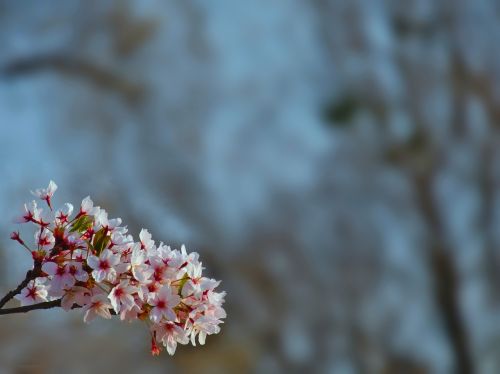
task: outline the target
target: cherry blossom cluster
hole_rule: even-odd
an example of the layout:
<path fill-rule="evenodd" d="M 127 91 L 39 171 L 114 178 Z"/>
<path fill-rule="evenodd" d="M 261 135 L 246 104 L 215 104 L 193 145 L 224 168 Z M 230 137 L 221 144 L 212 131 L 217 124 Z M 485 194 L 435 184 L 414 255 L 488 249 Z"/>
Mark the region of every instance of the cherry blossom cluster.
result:
<path fill-rule="evenodd" d="M 153 355 L 159 355 L 161 342 L 170 355 L 174 354 L 178 344 L 197 343 L 204 344 L 207 335 L 216 334 L 220 331 L 220 325 L 226 314 L 223 308 L 225 293 L 215 291 L 220 282 L 202 276 L 202 265 L 196 252 L 188 253 L 183 245 L 179 251 L 163 243 L 156 244 L 148 230 L 142 229 L 137 243 L 121 224 L 121 218 L 109 219 L 106 211 L 94 205 L 90 197 L 85 198 L 76 212 L 72 204 L 67 203 L 57 210 L 52 208 L 52 198 L 58 186 L 52 180 L 46 188 L 31 192 L 47 206 L 44 210 L 35 200 L 24 205 L 24 213 L 17 219 L 17 223 L 30 223 L 35 226 L 34 247 L 30 247 L 21 237 L 20 232 L 13 232 L 10 237 L 31 252 L 34 262 L 33 270 L 37 273 L 16 297 L 24 305 L 60 300 L 60 306 L 67 311 L 77 308 L 83 309 L 85 322 L 89 322 L 98 316 L 107 319 L 116 314 L 123 321 L 141 320 L 145 322 L 150 332 Z"/>

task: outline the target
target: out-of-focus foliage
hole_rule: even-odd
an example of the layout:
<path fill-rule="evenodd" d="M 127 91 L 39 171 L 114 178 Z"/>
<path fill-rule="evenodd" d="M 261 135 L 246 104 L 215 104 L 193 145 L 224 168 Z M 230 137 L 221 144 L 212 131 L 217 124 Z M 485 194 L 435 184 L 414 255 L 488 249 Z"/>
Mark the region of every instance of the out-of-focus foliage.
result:
<path fill-rule="evenodd" d="M 132 232 L 148 226 L 156 239 L 182 243 L 197 250 L 227 292 L 228 319 L 222 333 L 197 350 L 181 347 L 175 357 L 150 358 L 141 327 L 118 328 L 118 324 L 82 326 L 78 315 L 68 321 L 60 312 L 49 311 L 0 319 L 2 343 L 0 366 L 4 371 L 45 372 L 82 372 L 123 370 L 127 372 L 258 372 L 399 373 L 500 372 L 500 194 L 500 128 L 500 7 L 494 0 L 252 1 L 75 1 L 6 1 L 0 1 L 0 171 L 2 176 L 0 210 L 16 214 L 27 188 L 55 179 L 72 196 L 61 196 L 61 202 L 94 195 L 112 214 L 132 223 Z M 19 263 L 2 264 L 3 289 L 13 286 L 29 262 L 19 250 Z M 12 225 L 4 213 L 1 224 L 4 251 L 17 251 L 7 240 Z"/>

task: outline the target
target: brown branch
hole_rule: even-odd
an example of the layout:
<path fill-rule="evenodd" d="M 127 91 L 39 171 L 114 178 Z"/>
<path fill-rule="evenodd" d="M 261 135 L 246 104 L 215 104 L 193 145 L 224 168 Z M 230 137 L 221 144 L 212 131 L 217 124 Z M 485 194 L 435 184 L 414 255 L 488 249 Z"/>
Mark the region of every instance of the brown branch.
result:
<path fill-rule="evenodd" d="M 0 315 L 15 314 L 22 313 L 26 313 L 33 310 L 42 310 L 56 308 L 61 307 L 61 299 L 45 302 L 17 307 L 2 309 L 0 309 Z M 81 308 L 81 305 L 74 304 L 71 309 L 76 309 Z M 116 315 L 116 312 L 112 309 L 109 310 L 112 315 Z"/>
<path fill-rule="evenodd" d="M 15 60 L 0 69 L 0 74 L 9 77 L 14 77 L 46 70 L 54 70 L 67 75 L 85 78 L 101 88 L 108 89 L 119 93 L 132 102 L 136 102 L 142 98 L 144 94 L 144 90 L 142 86 L 131 82 L 119 74 L 107 68 L 81 58 L 76 58 L 59 54 L 48 54 L 28 57 Z"/>
<path fill-rule="evenodd" d="M 33 269 L 28 271 L 25 278 L 17 287 L 17 288 L 7 293 L 0 301 L 0 309 L 10 300 L 20 293 L 29 283 L 29 282 L 33 280 L 38 276 L 40 275 L 41 265 L 37 264 Z"/>
<path fill-rule="evenodd" d="M 13 314 L 22 313 L 26 313 L 33 310 L 38 310 L 49 309 L 62 306 L 61 305 L 61 299 L 51 301 L 35 304 L 12 308 L 0 309 L 0 315 Z"/>
<path fill-rule="evenodd" d="M 428 222 L 433 239 L 429 260 L 429 264 L 434 278 L 436 302 L 442 316 L 445 332 L 449 340 L 454 355 L 455 365 L 455 372 L 461 374 L 474 373 L 474 361 L 469 345 L 469 339 L 466 322 L 460 304 L 459 295 L 461 286 L 457 267 L 451 253 L 451 248 L 448 248 L 443 237 L 444 228 L 438 214 L 432 193 L 433 169 L 417 178 L 417 183 L 420 201 L 423 212 Z"/>
<path fill-rule="evenodd" d="M 40 276 L 41 270 L 41 263 L 35 263 L 34 268 L 28 271 L 24 280 L 20 283 L 16 289 L 11 291 L 0 300 L 0 315 L 23 313 L 26 313 L 33 310 L 41 310 L 54 308 L 61 307 L 61 299 L 34 304 L 17 307 L 1 309 L 5 304 L 15 296 L 21 292 L 30 282 Z M 72 309 L 82 308 L 80 305 L 74 304 L 72 307 Z M 112 315 L 116 315 L 116 312 L 112 309 L 109 310 Z"/>

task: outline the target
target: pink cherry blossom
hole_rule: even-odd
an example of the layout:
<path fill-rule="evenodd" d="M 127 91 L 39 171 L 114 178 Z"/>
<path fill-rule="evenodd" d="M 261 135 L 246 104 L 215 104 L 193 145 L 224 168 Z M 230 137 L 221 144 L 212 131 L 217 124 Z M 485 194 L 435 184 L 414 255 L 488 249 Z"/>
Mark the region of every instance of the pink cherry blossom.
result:
<path fill-rule="evenodd" d="M 43 228 L 40 229 L 35 232 L 35 239 L 37 243 L 39 249 L 43 249 L 45 250 L 53 248 L 55 241 L 54 234 L 53 236 L 52 232 L 47 229 Z"/>
<path fill-rule="evenodd" d="M 84 215 L 87 215 L 92 216 L 98 213 L 100 209 L 99 207 L 94 207 L 93 202 L 89 196 L 88 196 L 82 200 L 80 208 L 80 211 L 77 217 Z"/>
<path fill-rule="evenodd" d="M 163 286 L 153 297 L 152 296 L 148 302 L 153 307 L 150 313 L 150 318 L 153 322 L 158 323 L 165 317 L 166 319 L 171 321 L 175 321 L 176 317 L 175 313 L 173 309 L 181 300 L 179 296 L 173 292 L 171 288 L 167 286 Z"/>
<path fill-rule="evenodd" d="M 38 207 L 36 201 L 35 202 L 34 200 L 29 203 L 24 204 L 24 210 L 25 210 L 23 214 L 17 218 L 15 220 L 16 223 L 20 223 L 35 222 L 39 220 L 42 209 Z"/>
<path fill-rule="evenodd" d="M 116 278 L 117 273 L 114 267 L 120 262 L 120 256 L 115 254 L 111 250 L 105 249 L 99 257 L 93 255 L 89 255 L 87 259 L 88 265 L 94 270 L 92 273 L 93 278 L 98 282 L 102 282 L 103 280 L 107 280 L 113 283 Z"/>
<path fill-rule="evenodd" d="M 37 189 L 33 192 L 32 190 L 32 194 L 42 200 L 46 201 L 49 207 L 52 208 L 51 205 L 51 199 L 58 187 L 51 179 L 47 188 Z"/>
<path fill-rule="evenodd" d="M 42 266 L 42 270 L 49 275 L 52 276 L 49 283 L 50 294 L 53 296 L 58 296 L 62 295 L 64 289 L 72 287 L 75 283 L 75 278 L 70 274 L 68 265 L 59 265 L 54 262 L 45 262 Z"/>
<path fill-rule="evenodd" d="M 90 303 L 84 306 L 83 309 L 85 311 L 84 318 L 84 322 L 89 323 L 98 316 L 106 319 L 110 319 L 111 315 L 110 311 L 111 305 L 108 300 L 106 295 L 102 294 L 98 294 L 91 297 Z"/>
<path fill-rule="evenodd" d="M 136 280 L 142 283 L 148 283 L 150 279 L 154 272 L 154 271 L 150 266 L 145 263 L 147 258 L 145 252 L 141 248 L 140 244 L 136 243 L 133 247 L 130 261 L 132 273 Z"/>
<path fill-rule="evenodd" d="M 116 313 L 120 313 L 121 310 L 126 311 L 130 310 L 136 305 L 135 300 L 133 294 L 137 292 L 136 288 L 129 285 L 129 281 L 126 280 L 122 281 L 111 290 L 108 296 L 112 306 Z"/>
<path fill-rule="evenodd" d="M 221 322 L 217 319 L 213 317 L 203 315 L 199 316 L 193 315 L 191 321 L 189 331 L 190 329 L 191 342 L 194 347 L 197 334 L 198 336 L 198 340 L 201 345 L 205 345 L 206 337 L 207 335 L 216 334 L 220 331 L 220 327 L 218 326 Z"/>
<path fill-rule="evenodd" d="M 20 294 L 14 297 L 19 300 L 23 306 L 47 301 L 47 296 L 48 292 L 42 280 L 37 279 L 29 283 L 28 286 L 22 290 Z"/>
<path fill-rule="evenodd" d="M 65 203 L 63 207 L 63 208 L 58 209 L 55 214 L 55 220 L 56 224 L 61 225 L 62 225 L 68 222 L 68 217 L 72 214 L 73 210 L 73 205 L 69 203 Z"/>
<path fill-rule="evenodd" d="M 73 216 L 73 205 L 67 203 L 53 213 L 51 203 L 57 187 L 52 180 L 47 188 L 36 190 L 33 194 L 47 202 L 48 208 L 40 208 L 35 201 L 24 205 L 24 211 L 16 222 L 31 223 L 35 226 L 33 246 L 21 239 L 19 232 L 13 232 L 10 237 L 31 252 L 38 275 L 15 297 L 24 305 L 58 301 L 65 311 L 82 308 L 85 322 L 89 322 L 98 317 L 108 319 L 117 313 L 122 321 L 146 321 L 151 334 L 153 355 L 160 354 L 159 342 L 163 344 L 170 355 L 174 354 L 178 344 L 197 343 L 204 344 L 207 336 L 218 333 L 226 315 L 223 307 L 225 292 L 217 292 L 220 281 L 203 277 L 203 267 L 196 252 L 189 253 L 184 245 L 178 250 L 160 242 L 157 246 L 149 231 L 142 228 L 137 242 L 119 218 L 109 219 L 106 210 L 95 206 L 89 196 L 83 199 L 77 214 Z"/>
<path fill-rule="evenodd" d="M 90 292 L 87 288 L 79 286 L 75 286 L 71 288 L 66 290 L 61 300 L 61 305 L 63 309 L 67 311 L 71 310 L 74 305 L 81 306 L 86 305 L 90 303 L 91 296 Z"/>
<path fill-rule="evenodd" d="M 182 289 L 182 294 L 185 298 L 191 295 L 196 295 L 194 296 L 199 297 L 206 291 L 211 290 L 217 287 L 221 282 L 213 279 L 209 279 L 204 277 L 200 277 L 198 278 L 190 278 L 184 285 Z"/>
<path fill-rule="evenodd" d="M 88 273 L 84 270 L 81 262 L 80 262 L 75 261 L 68 264 L 68 268 L 67 269 L 68 273 L 72 276 L 78 281 L 82 282 L 86 282 L 89 278 L 89 277 Z"/>
<path fill-rule="evenodd" d="M 141 246 L 141 248 L 147 251 L 153 248 L 155 243 L 154 242 L 152 239 L 152 237 L 148 230 L 144 229 L 142 229 L 139 235 Z"/>
<path fill-rule="evenodd" d="M 189 343 L 189 339 L 187 331 L 173 322 L 167 322 L 156 325 L 155 324 L 154 331 L 157 339 L 162 342 L 165 347 L 167 348 L 167 352 L 171 355 L 175 354 L 176 348 L 178 343 L 183 344 Z"/>

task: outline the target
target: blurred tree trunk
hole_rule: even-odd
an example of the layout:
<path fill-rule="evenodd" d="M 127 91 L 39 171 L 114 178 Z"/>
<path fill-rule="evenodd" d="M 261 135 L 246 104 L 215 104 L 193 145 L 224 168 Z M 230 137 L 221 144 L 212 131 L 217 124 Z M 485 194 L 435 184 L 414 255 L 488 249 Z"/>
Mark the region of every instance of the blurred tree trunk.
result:
<path fill-rule="evenodd" d="M 429 254 L 429 264 L 434 284 L 436 303 L 443 322 L 443 326 L 453 352 L 456 373 L 465 374 L 473 373 L 473 359 L 468 342 L 469 341 L 465 322 L 462 315 L 459 296 L 460 292 L 460 284 L 452 251 L 445 245 L 444 232 L 435 207 L 432 190 L 433 175 L 432 171 L 420 177 L 416 184 L 419 189 L 419 195 L 421 206 L 428 224 L 432 242 Z"/>

